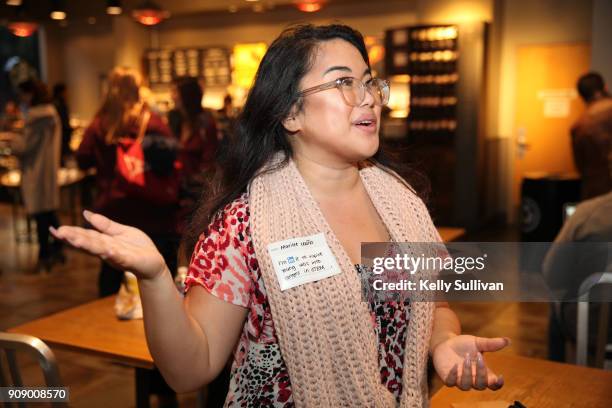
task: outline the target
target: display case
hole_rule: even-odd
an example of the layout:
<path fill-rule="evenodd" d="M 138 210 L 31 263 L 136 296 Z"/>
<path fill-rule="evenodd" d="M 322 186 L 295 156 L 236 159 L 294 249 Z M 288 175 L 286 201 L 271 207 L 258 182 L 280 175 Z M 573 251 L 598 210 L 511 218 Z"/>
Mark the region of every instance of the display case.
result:
<path fill-rule="evenodd" d="M 406 160 L 416 164 L 428 175 L 432 188 L 429 206 L 437 224 L 454 225 L 464 227 L 476 227 L 480 217 L 482 190 L 483 155 L 484 117 L 483 112 L 484 100 L 486 40 L 487 27 L 485 23 L 423 25 L 397 28 L 386 31 L 385 39 L 387 76 L 407 75 L 409 100 L 406 133 L 401 142 L 393 142 L 408 151 Z"/>
<path fill-rule="evenodd" d="M 456 119 L 458 69 L 457 65 L 458 53 L 457 41 L 458 31 L 456 26 L 437 26 L 433 27 L 426 26 L 408 28 L 408 49 L 409 53 L 408 72 L 410 79 L 410 111 L 409 130 L 412 138 L 444 138 L 452 140 L 457 127 L 457 117 Z"/>

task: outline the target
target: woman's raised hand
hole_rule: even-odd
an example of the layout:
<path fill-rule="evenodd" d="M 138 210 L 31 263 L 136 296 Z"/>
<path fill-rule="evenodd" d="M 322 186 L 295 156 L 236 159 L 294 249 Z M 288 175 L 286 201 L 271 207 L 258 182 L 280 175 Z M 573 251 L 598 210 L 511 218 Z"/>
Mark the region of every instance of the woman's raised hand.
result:
<path fill-rule="evenodd" d="M 76 248 L 83 250 L 99 257 L 118 269 L 132 272 L 140 279 L 154 279 L 162 275 L 166 268 L 164 260 L 151 239 L 139 229 L 115 222 L 104 216 L 85 210 L 83 214 L 85 218 L 96 230 L 72 226 L 62 226 L 58 229 L 50 228 L 51 233 L 57 238 L 65 241 Z"/>

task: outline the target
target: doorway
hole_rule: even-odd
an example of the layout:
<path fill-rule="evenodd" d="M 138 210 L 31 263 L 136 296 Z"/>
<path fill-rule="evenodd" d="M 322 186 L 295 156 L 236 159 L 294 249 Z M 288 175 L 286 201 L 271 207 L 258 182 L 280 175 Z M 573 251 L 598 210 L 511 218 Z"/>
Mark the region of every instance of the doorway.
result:
<path fill-rule="evenodd" d="M 517 85 L 514 134 L 514 170 L 512 190 L 512 208 L 520 208 L 520 186 L 524 177 L 548 174 L 568 175 L 576 172 L 572 157 L 570 131 L 572 125 L 584 110 L 584 105 L 577 92 L 575 86 L 577 79 L 590 69 L 590 45 L 585 43 L 533 45 L 519 47 L 517 57 Z"/>

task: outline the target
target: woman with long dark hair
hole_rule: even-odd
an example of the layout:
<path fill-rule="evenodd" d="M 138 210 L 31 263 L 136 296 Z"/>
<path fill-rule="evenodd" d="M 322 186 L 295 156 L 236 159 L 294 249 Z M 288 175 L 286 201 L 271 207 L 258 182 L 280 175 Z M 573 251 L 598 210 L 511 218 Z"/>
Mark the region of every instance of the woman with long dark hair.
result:
<path fill-rule="evenodd" d="M 182 76 L 174 79 L 171 88 L 171 92 L 175 107 L 168 114 L 168 124 L 178 142 L 178 159 L 182 166 L 181 171 L 181 198 L 180 203 L 181 211 L 178 217 L 180 231 L 184 230 L 186 220 L 194 210 L 199 197 L 203 194 L 203 188 L 211 178 L 217 164 L 217 154 L 218 146 L 216 121 L 212 112 L 202 107 L 203 89 L 197 78 Z"/>
<path fill-rule="evenodd" d="M 197 78 L 189 77 L 177 77 L 171 87 L 172 97 L 176 107 L 168 113 L 168 119 L 169 125 L 176 138 L 180 141 L 179 158 L 183 165 L 183 172 L 189 180 L 197 177 L 204 171 L 213 170 L 215 163 L 215 155 L 218 143 L 216 122 L 212 112 L 202 107 L 203 89 Z"/>
<path fill-rule="evenodd" d="M 181 301 L 163 261 L 144 233 L 96 214 L 84 214 L 100 233 L 87 233 L 75 227 L 61 227 L 55 235 L 138 274 L 149 350 L 168 382 L 179 391 L 192 390 L 215 379 L 232 353 L 234 358 L 227 406 L 331 406 L 404 407 L 427 406 L 426 362 L 429 353 L 437 372 L 447 385 L 466 389 L 501 388 L 503 380 L 486 367 L 481 352 L 503 349 L 509 341 L 504 338 L 487 339 L 461 334 L 459 322 L 447 304 L 428 302 L 362 302 L 360 246 L 362 242 L 435 242 L 440 240 L 422 201 L 411 186 L 394 173 L 379 146 L 380 110 L 388 102 L 389 90 L 387 82 L 372 76 L 362 35 L 343 25 L 307 26 L 288 28 L 272 44 L 262 60 L 236 130 L 236 140 L 222 170 L 214 199 L 202 203 L 186 239 L 188 252 L 192 252 L 185 302 Z M 305 247 L 316 245 L 320 252 L 311 254 L 322 260 L 324 274 L 301 281 L 302 276 L 278 268 L 304 256 Z"/>

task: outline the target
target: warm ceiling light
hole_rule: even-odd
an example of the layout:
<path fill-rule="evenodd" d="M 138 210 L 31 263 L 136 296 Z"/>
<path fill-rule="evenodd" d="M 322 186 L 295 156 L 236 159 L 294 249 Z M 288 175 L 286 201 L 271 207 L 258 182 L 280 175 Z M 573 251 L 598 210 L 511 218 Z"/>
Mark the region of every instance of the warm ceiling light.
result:
<path fill-rule="evenodd" d="M 22 37 L 29 37 L 37 30 L 38 26 L 36 23 L 28 22 L 13 22 L 8 24 L 9 29 L 15 36 Z"/>
<path fill-rule="evenodd" d="M 110 15 L 119 15 L 123 12 L 122 11 L 121 5 L 119 0 L 107 0 L 107 4 L 106 13 Z"/>
<path fill-rule="evenodd" d="M 149 26 L 153 26 L 158 24 L 165 19 L 167 19 L 170 15 L 169 11 L 163 10 L 154 2 L 149 0 L 145 0 L 141 5 L 141 6 L 134 10 L 132 14 L 135 19 L 141 24 Z"/>
<path fill-rule="evenodd" d="M 64 2 L 60 0 L 56 0 L 52 2 L 52 10 L 50 14 L 51 19 L 56 20 L 62 20 L 66 19 L 66 15 L 65 8 L 62 4 Z"/>
<path fill-rule="evenodd" d="M 66 18 L 66 14 L 64 11 L 58 10 L 54 10 L 56 11 L 52 11 L 50 15 L 51 19 L 56 20 L 63 20 Z"/>
<path fill-rule="evenodd" d="M 322 7 L 322 3 L 318 1 L 314 0 L 310 0 L 312 1 L 301 1 L 297 2 L 296 6 L 300 11 L 305 12 L 314 12 L 319 11 Z"/>
<path fill-rule="evenodd" d="M 21 6 L 22 2 L 22 0 L 7 0 L 6 3 L 6 5 L 11 6 Z"/>

